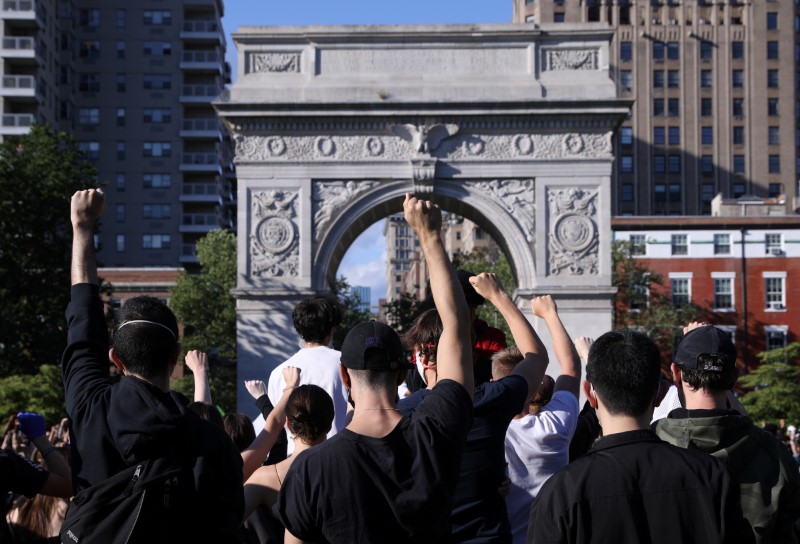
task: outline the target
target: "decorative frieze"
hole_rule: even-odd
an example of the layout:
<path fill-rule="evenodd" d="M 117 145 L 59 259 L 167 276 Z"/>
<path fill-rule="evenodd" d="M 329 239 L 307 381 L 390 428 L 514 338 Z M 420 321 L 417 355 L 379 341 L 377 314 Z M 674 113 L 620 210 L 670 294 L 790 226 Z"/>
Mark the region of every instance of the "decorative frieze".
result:
<path fill-rule="evenodd" d="M 298 51 L 296 52 L 249 52 L 247 56 L 247 73 L 301 73 L 301 59 L 302 53 Z"/>
<path fill-rule="evenodd" d="M 548 275 L 568 275 L 577 276 L 598 275 L 599 271 L 598 253 L 599 243 L 599 234 L 597 224 L 597 211 L 598 189 L 572 188 L 548 188 L 547 193 L 548 238 Z"/>
<path fill-rule="evenodd" d="M 578 49 L 568 48 L 551 48 L 543 50 L 544 62 L 544 70 L 553 71 L 599 70 L 599 49 L 595 48 L 589 49 L 582 48 Z"/>
<path fill-rule="evenodd" d="M 250 276 L 258 278 L 295 277 L 299 275 L 299 252 L 297 218 L 297 208 L 298 192 L 278 189 L 256 191 L 252 193 L 252 229 L 250 235 Z"/>
<path fill-rule="evenodd" d="M 339 215 L 340 209 L 353 202 L 356 197 L 367 192 L 378 185 L 377 181 L 317 181 L 313 183 L 314 231 L 314 240 L 318 242 L 322 235 L 327 231 L 332 220 Z"/>

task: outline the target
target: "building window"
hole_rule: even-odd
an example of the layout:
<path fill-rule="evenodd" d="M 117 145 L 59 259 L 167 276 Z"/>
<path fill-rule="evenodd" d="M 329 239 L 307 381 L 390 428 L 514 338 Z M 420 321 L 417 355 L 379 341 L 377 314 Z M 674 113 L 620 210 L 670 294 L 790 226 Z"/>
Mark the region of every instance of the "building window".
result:
<path fill-rule="evenodd" d="M 734 69 L 732 72 L 732 88 L 742 88 L 744 85 L 744 71 L 739 69 Z"/>
<path fill-rule="evenodd" d="M 775 174 L 780 173 L 780 155 L 769 155 L 768 160 L 768 165 L 769 173 Z"/>
<path fill-rule="evenodd" d="M 673 117 L 678 117 L 680 114 L 680 102 L 678 98 L 668 98 L 668 116 Z"/>
<path fill-rule="evenodd" d="M 745 141 L 745 132 L 743 126 L 733 126 L 733 145 L 744 145 Z"/>
<path fill-rule="evenodd" d="M 622 183 L 620 187 L 621 201 L 626 203 L 630 203 L 634 201 L 634 187 L 632 183 Z"/>
<path fill-rule="evenodd" d="M 148 219 L 168 219 L 171 215 L 171 204 L 143 204 L 143 218 Z"/>
<path fill-rule="evenodd" d="M 744 59 L 744 41 L 731 41 L 731 53 L 732 59 L 737 60 Z"/>
<path fill-rule="evenodd" d="M 713 74 L 711 70 L 701 70 L 700 79 L 701 87 L 706 88 L 711 88 L 713 84 Z"/>
<path fill-rule="evenodd" d="M 780 127 L 776 126 L 769 126 L 768 129 L 768 145 L 780 145 Z"/>
<path fill-rule="evenodd" d="M 630 62 L 632 59 L 632 53 L 633 49 L 631 41 L 622 41 L 620 44 L 620 60 L 623 62 Z"/>
<path fill-rule="evenodd" d="M 669 173 L 674 174 L 681 173 L 681 155 L 677 154 L 669 154 L 668 161 Z"/>
<path fill-rule="evenodd" d="M 715 188 L 713 183 L 703 183 L 701 187 L 701 200 L 703 204 L 709 204 L 713 199 L 715 195 Z"/>
<path fill-rule="evenodd" d="M 786 326 L 766 326 L 764 327 L 766 338 L 766 350 L 779 349 L 786 347 L 788 327 Z"/>
<path fill-rule="evenodd" d="M 738 198 L 745 194 L 746 187 L 743 182 L 735 182 L 732 186 L 732 190 L 733 198 Z"/>
<path fill-rule="evenodd" d="M 634 256 L 642 256 L 646 255 L 646 247 L 647 247 L 645 235 L 641 234 L 631 234 L 630 237 L 630 254 Z"/>
<path fill-rule="evenodd" d="M 710 98 L 701 98 L 701 116 L 707 117 L 708 116 L 712 116 L 713 112 L 713 100 Z"/>
<path fill-rule="evenodd" d="M 653 127 L 653 141 L 654 145 L 665 145 L 665 127 Z"/>
<path fill-rule="evenodd" d="M 85 27 L 96 28 L 100 26 L 100 9 L 80 9 L 79 15 L 80 25 Z"/>
<path fill-rule="evenodd" d="M 688 255 L 688 235 L 684 234 L 672 234 L 671 237 L 671 255 Z"/>
<path fill-rule="evenodd" d="M 117 92 L 123 93 L 126 92 L 126 74 L 122 73 L 117 73 L 116 78 L 116 84 Z"/>
<path fill-rule="evenodd" d="M 659 41 L 652 41 L 652 55 L 654 60 L 659 61 L 663 61 L 664 57 L 664 43 Z"/>
<path fill-rule="evenodd" d="M 116 12 L 116 28 L 126 28 L 126 9 L 117 9 Z"/>
<path fill-rule="evenodd" d="M 673 41 L 667 42 L 667 58 L 671 60 L 678 60 L 680 57 L 680 46 L 679 42 Z"/>
<path fill-rule="evenodd" d="M 734 308 L 733 289 L 734 277 L 713 277 L 714 291 L 714 310 L 733 310 Z"/>
<path fill-rule="evenodd" d="M 782 235 L 779 233 L 765 233 L 765 246 L 767 254 L 773 254 L 778 255 L 782 254 L 783 247 L 782 242 Z"/>
<path fill-rule="evenodd" d="M 622 173 L 633 173 L 633 159 L 632 155 L 622 155 L 620 162 L 620 169 Z"/>
<path fill-rule="evenodd" d="M 117 126 L 125 126 L 126 124 L 126 108 L 122 107 L 116 109 L 116 122 Z"/>
<path fill-rule="evenodd" d="M 764 272 L 765 289 L 766 297 L 766 308 L 769 310 L 782 310 L 786 308 L 785 287 L 785 273 Z"/>
<path fill-rule="evenodd" d="M 656 183 L 654 186 L 654 201 L 659 204 L 667 202 L 667 194 L 666 185 L 663 183 Z"/>
<path fill-rule="evenodd" d="M 166 173 L 147 173 L 143 175 L 143 188 L 169 188 L 171 185 L 171 175 Z"/>
<path fill-rule="evenodd" d="M 100 120 L 100 112 L 99 108 L 79 108 L 78 112 L 78 123 L 85 126 L 88 125 L 98 125 Z"/>
<path fill-rule="evenodd" d="M 691 278 L 687 277 L 674 277 L 670 276 L 671 286 L 672 305 L 677 308 L 684 307 L 690 304 L 691 300 Z"/>
<path fill-rule="evenodd" d="M 713 156 L 709 155 L 703 155 L 701 158 L 701 171 L 704 176 L 710 176 L 714 174 L 714 167 Z"/>
<path fill-rule="evenodd" d="M 781 195 L 783 191 L 782 184 L 778 183 L 769 183 L 768 188 L 768 196 L 771 198 L 777 197 Z"/>
<path fill-rule="evenodd" d="M 779 88 L 779 70 L 768 70 L 767 75 L 767 86 L 770 88 Z"/>
<path fill-rule="evenodd" d="M 682 188 L 680 183 L 673 182 L 669 184 L 669 201 L 672 203 L 680 203 L 682 200 Z"/>
<path fill-rule="evenodd" d="M 628 146 L 632 145 L 632 127 L 620 127 L 620 144 L 624 146 Z"/>
<path fill-rule="evenodd" d="M 80 42 L 79 53 L 80 58 L 88 60 L 95 60 L 99 59 L 100 55 L 100 42 L 96 40 L 85 40 Z"/>
<path fill-rule="evenodd" d="M 630 298 L 628 301 L 628 307 L 631 312 L 639 312 L 646 309 L 648 307 L 649 297 L 649 290 L 646 285 L 631 284 L 630 289 Z"/>
<path fill-rule="evenodd" d="M 125 250 L 125 235 L 123 234 L 119 234 L 117 235 L 116 236 L 116 252 L 124 252 Z"/>
<path fill-rule="evenodd" d="M 170 25 L 172 21 L 172 14 L 170 10 L 145 10 L 143 14 L 143 22 L 147 25 Z"/>
<path fill-rule="evenodd" d="M 712 42 L 706 41 L 705 40 L 700 42 L 700 56 L 701 60 L 706 61 L 711 61 L 713 57 L 713 50 L 714 46 L 713 46 Z"/>
<path fill-rule="evenodd" d="M 116 222 L 124 222 L 125 220 L 125 204 L 116 204 L 115 207 L 115 218 Z"/>
<path fill-rule="evenodd" d="M 171 240 L 171 236 L 167 234 L 147 234 L 143 236 L 143 249 L 166 249 L 170 247 Z"/>
<path fill-rule="evenodd" d="M 729 255 L 731 252 L 731 242 L 729 234 L 714 234 L 714 255 Z"/>
<path fill-rule="evenodd" d="M 664 70 L 653 70 L 653 88 L 664 88 Z"/>
<path fill-rule="evenodd" d="M 744 102 L 742 98 L 734 98 L 732 102 L 732 111 L 733 115 L 737 118 L 743 118 L 744 114 L 744 107 L 743 109 Z"/>
<path fill-rule="evenodd" d="M 745 159 L 744 155 L 734 155 L 733 160 L 733 168 L 735 174 L 745 174 Z"/>
<path fill-rule="evenodd" d="M 143 111 L 143 119 L 144 123 L 162 124 L 171 123 L 171 108 L 145 108 Z"/>
<path fill-rule="evenodd" d="M 777 60 L 779 57 L 779 41 L 767 41 L 767 60 Z"/>
<path fill-rule="evenodd" d="M 767 114 L 771 117 L 777 117 L 780 113 L 780 105 L 777 98 L 767 98 Z"/>
<path fill-rule="evenodd" d="M 167 74 L 143 74 L 143 88 L 146 89 L 158 90 L 171 89 L 171 75 Z"/>
<path fill-rule="evenodd" d="M 620 73 L 620 82 L 621 88 L 625 91 L 632 91 L 633 81 L 632 72 L 628 70 L 622 70 Z"/>
<path fill-rule="evenodd" d="M 778 12 L 767 12 L 767 30 L 778 30 Z"/>
<path fill-rule="evenodd" d="M 81 73 L 79 76 L 79 91 L 86 92 L 100 92 L 100 77 L 98 73 Z"/>
<path fill-rule="evenodd" d="M 116 176 L 116 188 L 117 192 L 125 192 L 126 188 L 126 175 L 123 173 L 118 173 Z"/>
<path fill-rule="evenodd" d="M 565 16 L 564 12 L 555 12 L 554 15 L 554 20 L 553 18 L 554 23 L 561 23 L 565 22 Z"/>
<path fill-rule="evenodd" d="M 664 98 L 655 98 L 653 101 L 653 116 L 663 116 L 665 111 L 664 106 Z"/>
<path fill-rule="evenodd" d="M 169 42 L 144 42 L 143 50 L 144 56 L 167 56 L 171 55 L 172 48 L 172 44 Z"/>
<path fill-rule="evenodd" d="M 122 41 L 117 41 L 116 44 L 116 53 L 117 59 L 124 59 L 126 54 L 126 42 Z"/>
<path fill-rule="evenodd" d="M 99 158 L 100 146 L 99 142 L 93 141 L 91 142 L 79 142 L 79 150 L 83 152 L 88 160 L 98 160 Z"/>
<path fill-rule="evenodd" d="M 679 71 L 675 70 L 668 70 L 668 88 L 678 88 L 680 79 L 679 76 Z"/>
<path fill-rule="evenodd" d="M 666 155 L 654 155 L 654 174 L 664 174 L 666 171 Z"/>
<path fill-rule="evenodd" d="M 126 156 L 126 143 L 123 141 L 118 141 L 116 144 L 116 159 L 119 160 L 125 160 Z"/>
<path fill-rule="evenodd" d="M 680 127 L 669 127 L 668 131 L 669 139 L 669 145 L 680 145 Z"/>
<path fill-rule="evenodd" d="M 167 157 L 171 156 L 171 142 L 143 142 L 143 157 Z"/>
<path fill-rule="evenodd" d="M 701 144 L 709 146 L 713 144 L 713 127 L 709 126 L 702 126 L 701 129 Z"/>

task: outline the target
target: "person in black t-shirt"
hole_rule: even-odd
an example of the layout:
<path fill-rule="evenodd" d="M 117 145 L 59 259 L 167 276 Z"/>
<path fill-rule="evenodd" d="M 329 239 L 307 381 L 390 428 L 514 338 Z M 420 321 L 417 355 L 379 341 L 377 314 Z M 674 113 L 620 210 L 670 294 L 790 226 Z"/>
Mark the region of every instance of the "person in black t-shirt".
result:
<path fill-rule="evenodd" d="M 342 346 L 340 373 L 354 407 L 352 420 L 346 428 L 324 443 L 300 454 L 285 477 L 274 512 L 287 529 L 286 542 L 295 541 L 345 543 L 441 542 L 449 539 L 449 517 L 465 439 L 472 420 L 471 404 L 473 380 L 469 323 L 459 317 L 467 314 L 466 302 L 440 237 L 441 213 L 437 205 L 407 195 L 404 204 L 405 217 L 418 236 L 429 268 L 433 293 L 443 322 L 443 330 L 438 355 L 439 383 L 411 417 L 401 417 L 395 405 L 397 387 L 405 379 L 409 364 L 405 362 L 400 338 L 389 326 L 375 321 L 363 322 L 350 330 Z"/>

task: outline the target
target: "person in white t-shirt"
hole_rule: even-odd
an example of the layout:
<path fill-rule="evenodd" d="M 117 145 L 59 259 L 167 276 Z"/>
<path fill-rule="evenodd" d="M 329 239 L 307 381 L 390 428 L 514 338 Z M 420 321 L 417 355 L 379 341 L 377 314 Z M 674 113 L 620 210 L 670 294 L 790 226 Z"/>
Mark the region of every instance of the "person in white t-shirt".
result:
<path fill-rule="evenodd" d="M 335 416 L 331 429 L 326 437 L 330 438 L 346 426 L 347 395 L 339 373 L 341 353 L 328 347 L 331 341 L 334 328 L 342 321 L 343 311 L 340 302 L 333 296 L 317 296 L 302 301 L 296 305 L 292 313 L 293 324 L 303 340 L 302 348 L 291 357 L 272 371 L 268 383 L 267 392 L 269 399 L 273 406 L 277 404 L 286 385 L 281 370 L 288 365 L 301 369 L 301 384 L 314 384 L 325 390 L 333 398 Z M 290 440 L 287 446 L 286 454 L 291 455 L 294 449 L 294 442 Z"/>
<path fill-rule="evenodd" d="M 524 410 L 512 420 L 506 433 L 505 451 L 511 488 L 506 498 L 506 503 L 514 544 L 526 542 L 531 506 L 540 488 L 551 475 L 567 466 L 570 440 L 574 434 L 579 410 L 578 398 L 581 375 L 581 364 L 572 341 L 558 315 L 556 303 L 547 295 L 534 298 L 531 302 L 532 313 L 545 321 L 552 338 L 555 355 L 561 368 L 561 373 L 556 380 L 551 400 L 534 415 L 530 413 L 530 403 L 526 403 Z M 510 374 L 523 357 L 517 348 L 508 348 L 492 357 L 492 380 L 498 380 Z"/>

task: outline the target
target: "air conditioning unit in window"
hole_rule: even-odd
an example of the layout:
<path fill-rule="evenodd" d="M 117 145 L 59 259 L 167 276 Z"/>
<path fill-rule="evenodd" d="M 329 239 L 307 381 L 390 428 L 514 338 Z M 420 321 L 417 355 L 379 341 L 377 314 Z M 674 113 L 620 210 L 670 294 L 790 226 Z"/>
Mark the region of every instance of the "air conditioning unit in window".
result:
<path fill-rule="evenodd" d="M 785 309 L 783 303 L 779 302 L 769 302 L 768 304 L 768 308 L 772 310 L 780 310 Z"/>
<path fill-rule="evenodd" d="M 770 255 L 777 256 L 782 256 L 783 254 L 783 250 L 779 247 L 771 247 L 768 251 Z"/>

